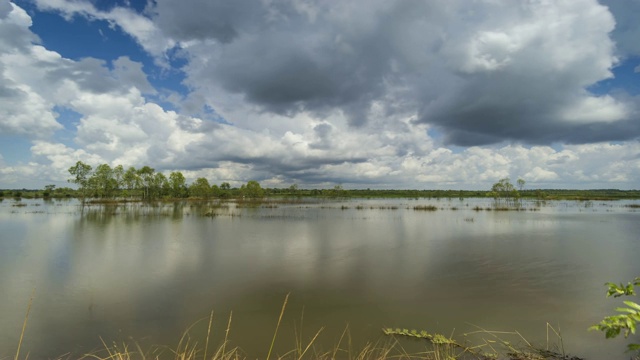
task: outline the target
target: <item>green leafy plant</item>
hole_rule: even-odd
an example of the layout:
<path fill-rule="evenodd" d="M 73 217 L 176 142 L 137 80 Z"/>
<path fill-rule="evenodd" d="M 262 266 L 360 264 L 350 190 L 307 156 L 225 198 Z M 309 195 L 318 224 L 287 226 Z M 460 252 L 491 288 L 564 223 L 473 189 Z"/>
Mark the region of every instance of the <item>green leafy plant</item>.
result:
<path fill-rule="evenodd" d="M 572 356 L 565 353 L 560 332 L 547 323 L 547 340 L 546 347 L 533 345 L 522 336 L 519 332 L 491 331 L 480 328 L 476 331 L 463 334 L 464 340 L 459 342 L 450 337 L 438 333 L 432 334 L 424 330 L 420 330 L 401 328 L 382 328 L 383 333 L 388 336 L 405 337 L 416 340 L 426 340 L 433 345 L 431 353 L 434 359 L 465 359 L 488 360 L 504 359 L 515 360 L 584 360 L 576 356 Z M 553 351 L 554 344 L 549 342 L 549 330 L 557 335 L 562 347 L 561 352 Z"/>
<path fill-rule="evenodd" d="M 617 337 L 620 333 L 624 332 L 625 338 L 636 333 L 637 324 L 640 323 L 640 304 L 630 301 L 622 301 L 627 307 L 619 307 L 615 309 L 619 314 L 605 317 L 600 323 L 590 327 L 589 330 L 597 330 L 605 332 L 606 338 L 612 338 Z M 607 293 L 607 297 L 635 296 L 635 287 L 640 285 L 640 277 L 636 277 L 632 283 L 623 284 L 605 283 L 608 288 Z M 633 343 L 628 345 L 628 351 L 636 351 L 640 353 L 640 343 Z"/>

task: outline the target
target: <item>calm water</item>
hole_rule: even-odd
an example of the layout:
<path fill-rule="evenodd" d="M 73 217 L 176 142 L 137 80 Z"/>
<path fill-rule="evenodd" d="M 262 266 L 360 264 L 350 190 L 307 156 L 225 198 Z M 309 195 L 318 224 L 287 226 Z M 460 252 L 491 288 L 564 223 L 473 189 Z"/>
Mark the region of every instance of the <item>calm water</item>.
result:
<path fill-rule="evenodd" d="M 30 358 L 51 357 L 69 352 L 80 354 L 101 347 L 99 336 L 108 341 L 135 338 L 139 343 L 176 345 L 183 330 L 214 311 L 214 337 L 221 334 L 232 310 L 231 344 L 242 347 L 250 358 L 265 357 L 285 294 L 291 293 L 281 332 L 282 351 L 292 349 L 296 329 L 307 339 L 324 326 L 318 345 L 330 349 L 348 324 L 355 345 L 380 339 L 382 327 L 406 327 L 461 335 L 479 326 L 488 330 L 519 331 L 532 342 L 545 343 L 547 322 L 562 331 L 565 350 L 590 359 L 626 359 L 623 339 L 605 340 L 602 333 L 585 331 L 621 303 L 616 299 L 605 299 L 604 281 L 628 281 L 640 275 L 640 212 L 623 205 L 638 202 L 551 202 L 538 207 L 537 211 L 505 212 L 471 210 L 475 205 L 490 206 L 486 200 L 364 200 L 305 202 L 248 208 L 233 204 L 184 204 L 100 206 L 79 207 L 77 201 L 21 201 L 26 207 L 5 198 L 0 205 L 0 357 L 14 355 L 31 292 L 36 289 L 23 349 L 31 352 Z M 414 205 L 437 205 L 438 211 L 414 211 Z M 195 325 L 195 333 L 206 333 L 206 320 Z"/>

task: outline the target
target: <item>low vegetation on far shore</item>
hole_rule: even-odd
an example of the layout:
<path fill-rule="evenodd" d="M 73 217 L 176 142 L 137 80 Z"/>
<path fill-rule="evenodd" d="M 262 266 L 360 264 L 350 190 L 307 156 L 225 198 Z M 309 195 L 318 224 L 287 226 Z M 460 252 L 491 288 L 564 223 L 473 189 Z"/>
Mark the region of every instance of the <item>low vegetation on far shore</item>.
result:
<path fill-rule="evenodd" d="M 169 201 L 182 200 L 236 199 L 291 198 L 447 198 L 493 198 L 507 205 L 514 205 L 516 200 L 524 199 L 553 200 L 563 199 L 572 200 L 605 200 L 640 199 L 640 190 L 595 189 L 591 190 L 549 189 L 525 189 L 525 179 L 517 179 L 516 184 L 512 184 L 509 178 L 499 179 L 489 191 L 472 190 L 364 189 L 346 189 L 339 185 L 326 189 L 304 189 L 295 184 L 280 188 L 263 188 L 258 181 L 251 180 L 239 187 L 232 187 L 229 182 L 223 182 L 219 185 L 210 183 L 208 179 L 201 177 L 189 184 L 181 171 L 173 171 L 168 176 L 147 166 L 137 169 L 133 166 L 126 169 L 121 165 L 112 168 L 107 164 L 98 165 L 94 170 L 92 166 L 79 161 L 67 171 L 71 175 L 67 182 L 77 185 L 76 189 L 49 184 L 42 189 L 8 189 L 0 190 L 0 198 L 77 198 L 83 201 L 100 202 L 121 202 L 159 200 Z"/>

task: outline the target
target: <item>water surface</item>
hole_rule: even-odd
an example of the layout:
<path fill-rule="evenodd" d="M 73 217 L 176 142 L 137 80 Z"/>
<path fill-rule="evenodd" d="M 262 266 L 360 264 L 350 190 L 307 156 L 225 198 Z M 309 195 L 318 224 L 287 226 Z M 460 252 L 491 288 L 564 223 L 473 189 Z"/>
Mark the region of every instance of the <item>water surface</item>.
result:
<path fill-rule="evenodd" d="M 32 358 L 51 357 L 69 352 L 80 354 L 102 347 L 100 337 L 110 340 L 135 339 L 144 344 L 177 345 L 180 335 L 190 325 L 214 312 L 214 336 L 221 335 L 232 310 L 231 340 L 251 358 L 265 357 L 284 297 L 291 293 L 282 329 L 280 352 L 292 349 L 294 332 L 302 329 L 303 337 L 310 337 L 321 327 L 325 328 L 317 346 L 331 349 L 347 325 L 355 345 L 380 339 L 382 327 L 415 328 L 461 335 L 478 327 L 493 330 L 517 330 L 532 342 L 545 343 L 547 322 L 561 330 L 566 350 L 591 359 L 626 359 L 623 339 L 605 340 L 602 333 L 585 331 L 621 303 L 605 297 L 605 281 L 628 281 L 640 275 L 640 212 L 626 206 L 634 201 L 525 203 L 526 211 L 474 211 L 492 205 L 485 199 L 445 200 L 412 199 L 327 201 L 309 200 L 252 207 L 234 203 L 192 203 L 101 205 L 82 207 L 75 201 L 0 201 L 0 357 L 14 354 L 32 289 L 36 289 L 24 345 Z M 436 211 L 413 210 L 422 205 L 435 205 Z M 205 321 L 196 325 L 194 331 L 204 333 Z"/>

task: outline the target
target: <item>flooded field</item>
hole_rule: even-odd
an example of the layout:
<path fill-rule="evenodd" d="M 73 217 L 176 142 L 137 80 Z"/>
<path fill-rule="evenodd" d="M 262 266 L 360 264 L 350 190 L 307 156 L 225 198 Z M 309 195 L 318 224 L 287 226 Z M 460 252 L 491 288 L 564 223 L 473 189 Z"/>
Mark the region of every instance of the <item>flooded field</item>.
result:
<path fill-rule="evenodd" d="M 265 357 L 285 295 L 290 294 L 276 349 L 282 352 L 294 348 L 296 332 L 308 338 L 324 327 L 316 346 L 332 348 L 347 325 L 354 345 L 381 339 L 383 327 L 421 329 L 459 336 L 478 328 L 521 332 L 530 342 L 545 343 L 548 323 L 561 331 L 566 351 L 590 359 L 625 359 L 625 339 L 605 340 L 604 334 L 585 330 L 618 307 L 621 301 L 605 298 L 605 281 L 628 281 L 640 275 L 640 212 L 635 201 L 579 201 L 524 202 L 520 211 L 495 211 L 490 199 L 380 199 L 275 201 L 258 204 L 227 202 L 90 205 L 81 207 L 78 201 L 6 200 L 0 202 L 0 357 L 14 355 L 31 293 L 36 289 L 22 349 L 33 358 L 52 357 L 70 352 L 79 355 L 102 347 L 101 341 L 135 339 L 142 344 L 176 345 L 185 329 L 214 312 L 213 342 L 220 342 L 232 310 L 231 345 L 240 346 L 250 359 Z M 206 334 L 206 320 L 193 327 L 195 333 Z"/>

